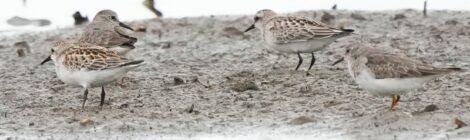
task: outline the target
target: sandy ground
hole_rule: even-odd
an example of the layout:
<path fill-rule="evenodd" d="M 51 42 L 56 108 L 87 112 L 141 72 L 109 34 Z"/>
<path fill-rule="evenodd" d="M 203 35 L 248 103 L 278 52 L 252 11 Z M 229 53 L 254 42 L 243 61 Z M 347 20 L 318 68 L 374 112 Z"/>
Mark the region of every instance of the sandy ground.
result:
<path fill-rule="evenodd" d="M 257 31 L 244 34 L 240 32 L 251 24 L 252 16 L 225 16 L 137 21 L 132 24 L 147 25 L 147 32 L 138 34 L 140 40 L 130 57 L 145 60 L 145 65 L 129 73 L 123 85 L 115 84 L 108 85 L 105 109 L 99 110 L 99 88 L 91 89 L 84 113 L 80 111 L 83 89 L 67 86 L 57 79 L 52 62 L 38 67 L 39 62 L 48 55 L 52 41 L 61 38 L 73 37 L 80 33 L 78 28 L 0 37 L 0 78 L 0 138 L 13 139 L 259 139 L 263 140 L 292 139 L 379 139 L 383 140 L 406 139 L 470 139 L 470 128 L 455 129 L 454 117 L 470 124 L 470 80 L 467 72 L 453 74 L 439 78 L 426 85 L 424 89 L 403 96 L 396 112 L 387 112 L 391 98 L 373 96 L 358 87 L 345 70 L 345 65 L 330 66 L 344 51 L 344 47 L 351 43 L 366 42 L 380 47 L 397 49 L 408 56 L 437 66 L 446 67 L 453 66 L 470 69 L 470 17 L 470 12 L 448 11 L 433 11 L 424 19 L 419 11 L 402 10 L 378 12 L 343 11 L 331 12 L 336 18 L 331 24 L 356 29 L 357 34 L 339 40 L 323 51 L 316 53 L 317 62 L 313 69 L 306 74 L 308 63 L 303 64 L 300 71 L 294 71 L 297 60 L 296 55 L 281 55 L 264 47 Z M 32 54 L 22 58 L 17 57 L 12 43 L 23 40 L 30 42 Z M 323 11 L 306 11 L 292 14 L 318 18 L 322 15 Z M 403 14 L 405 18 L 395 19 L 397 14 Z M 307 53 L 303 58 L 307 61 L 311 60 Z M 438 109 L 424 109 L 433 105 Z"/>

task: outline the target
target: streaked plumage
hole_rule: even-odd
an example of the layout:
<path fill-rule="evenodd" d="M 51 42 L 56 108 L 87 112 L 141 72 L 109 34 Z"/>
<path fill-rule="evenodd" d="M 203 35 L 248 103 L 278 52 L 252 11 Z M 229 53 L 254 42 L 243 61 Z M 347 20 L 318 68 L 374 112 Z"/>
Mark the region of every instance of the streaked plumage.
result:
<path fill-rule="evenodd" d="M 266 41 L 273 44 L 283 44 L 297 42 L 303 42 L 311 40 L 324 39 L 331 37 L 335 35 L 339 35 L 344 32 L 339 29 L 333 28 L 313 20 L 303 17 L 277 17 L 269 20 L 265 23 L 265 29 L 263 33 Z"/>
<path fill-rule="evenodd" d="M 312 60 L 308 70 L 310 70 L 315 61 L 313 53 L 326 47 L 337 39 L 348 35 L 354 31 L 350 29 L 340 29 L 334 28 L 317 21 L 304 17 L 283 16 L 279 16 L 271 10 L 265 9 L 257 12 L 254 19 L 255 23 L 246 30 L 245 32 L 255 28 L 259 29 L 261 32 L 261 36 L 269 47 L 281 52 L 298 54 L 299 60 L 296 70 L 297 70 L 303 61 L 299 53 L 312 53 Z"/>
<path fill-rule="evenodd" d="M 137 42 L 137 38 L 131 36 L 133 29 L 123 23 L 119 21 L 117 14 L 113 11 L 109 10 L 102 10 L 96 15 L 91 23 L 85 27 L 84 31 L 79 40 L 82 42 L 87 42 L 96 45 L 105 47 L 110 49 L 116 52 L 121 55 L 125 55 L 129 51 L 135 48 L 134 44 Z"/>
<path fill-rule="evenodd" d="M 392 105 L 390 108 L 391 112 L 399 100 L 399 96 L 415 89 L 422 88 L 423 84 L 439 76 L 460 70 L 460 68 L 439 68 L 413 60 L 397 54 L 366 46 L 362 44 L 355 44 L 350 47 L 347 50 L 344 58 L 347 62 L 349 73 L 359 86 L 373 94 L 387 96 L 392 96 Z"/>
<path fill-rule="evenodd" d="M 125 58 L 117 53 L 106 48 L 88 43 L 82 42 L 59 41 L 52 47 L 52 55 L 40 64 L 43 64 L 49 60 L 53 60 L 55 65 L 55 69 L 59 79 L 65 83 L 72 86 L 81 87 L 85 89 L 85 95 L 82 107 L 83 109 L 87 98 L 88 88 L 98 87 L 102 87 L 102 95 L 100 107 L 104 102 L 105 93 L 104 90 L 104 86 L 114 81 L 123 77 L 128 72 L 138 67 L 143 60 L 136 61 Z"/>

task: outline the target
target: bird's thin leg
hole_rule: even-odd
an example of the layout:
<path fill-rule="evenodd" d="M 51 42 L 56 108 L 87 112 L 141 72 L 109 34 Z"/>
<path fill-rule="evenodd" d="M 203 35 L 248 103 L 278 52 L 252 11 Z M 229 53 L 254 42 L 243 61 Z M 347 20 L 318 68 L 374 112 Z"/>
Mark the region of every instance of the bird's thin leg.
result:
<path fill-rule="evenodd" d="M 104 104 L 105 98 L 105 93 L 104 86 L 102 86 L 101 97 L 100 108 L 101 110 Z"/>
<path fill-rule="evenodd" d="M 85 87 L 84 95 L 84 99 L 82 105 L 82 110 L 84 110 L 84 108 L 87 98 L 88 93 L 88 89 L 86 88 Z"/>
<path fill-rule="evenodd" d="M 398 95 L 396 95 L 396 99 L 395 106 L 397 106 L 400 99 L 400 96 Z"/>
<path fill-rule="evenodd" d="M 400 96 L 398 95 L 393 95 L 392 97 L 392 101 L 389 111 L 393 112 L 393 111 L 397 110 L 395 108 L 397 104 L 400 99 Z"/>
<path fill-rule="evenodd" d="M 316 60 L 313 52 L 311 53 L 312 55 L 312 57 L 310 65 L 308 69 L 308 70 L 312 70 L 311 69 L 314 64 Z"/>
<path fill-rule="evenodd" d="M 297 71 L 302 63 L 303 61 L 302 57 L 301 57 L 300 53 L 297 53 L 299 60 L 298 64 L 295 70 Z"/>

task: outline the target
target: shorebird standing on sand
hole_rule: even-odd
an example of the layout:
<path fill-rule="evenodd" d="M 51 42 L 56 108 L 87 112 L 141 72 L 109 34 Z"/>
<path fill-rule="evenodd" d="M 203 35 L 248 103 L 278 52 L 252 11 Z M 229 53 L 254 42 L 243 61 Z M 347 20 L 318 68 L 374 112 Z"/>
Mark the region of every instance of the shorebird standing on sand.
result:
<path fill-rule="evenodd" d="M 392 96 L 392 102 L 389 111 L 394 111 L 401 95 L 415 89 L 422 88 L 425 83 L 440 76 L 456 71 L 461 71 L 461 68 L 439 68 L 404 57 L 397 54 L 366 46 L 362 44 L 354 44 L 347 48 L 344 57 L 334 63 L 334 65 L 346 59 L 349 72 L 351 76 L 359 86 L 365 89 L 370 93 L 375 95 L 388 96 Z"/>
<path fill-rule="evenodd" d="M 114 81 L 123 77 L 128 72 L 138 67 L 144 60 L 131 60 L 119 55 L 115 52 L 103 47 L 83 42 L 76 42 L 58 41 L 52 48 L 52 54 L 40 64 L 41 65 L 51 60 L 53 60 L 58 78 L 65 83 L 72 86 L 75 86 L 84 88 L 84 99 L 82 105 L 82 110 L 83 110 L 86 102 L 89 88 L 98 87 L 102 87 L 101 96 L 100 109 L 104 105 L 105 95 L 104 86 Z"/>
<path fill-rule="evenodd" d="M 268 9 L 264 9 L 257 12 L 254 18 L 255 23 L 245 30 L 246 32 L 256 28 L 260 30 L 263 40 L 267 43 L 269 47 L 278 51 L 288 53 L 295 53 L 298 55 L 299 61 L 295 70 L 298 70 L 303 61 L 300 53 L 312 53 L 312 58 L 308 70 L 310 70 L 315 62 L 314 52 L 318 51 L 326 47 L 337 39 L 351 34 L 354 30 L 350 29 L 339 29 L 328 26 L 322 23 L 305 17 L 279 16 L 273 11 Z"/>

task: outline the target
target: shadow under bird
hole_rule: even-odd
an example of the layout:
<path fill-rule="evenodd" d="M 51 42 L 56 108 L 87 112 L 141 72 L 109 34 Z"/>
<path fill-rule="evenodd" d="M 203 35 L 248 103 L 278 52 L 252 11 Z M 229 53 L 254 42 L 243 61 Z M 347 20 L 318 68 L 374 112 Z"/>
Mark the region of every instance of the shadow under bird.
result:
<path fill-rule="evenodd" d="M 140 66 L 143 60 L 134 60 L 128 59 L 118 54 L 103 47 L 83 42 L 77 42 L 59 41 L 51 48 L 52 54 L 40 64 L 41 65 L 51 60 L 54 62 L 56 73 L 59 79 L 68 85 L 84 88 L 84 99 L 82 105 L 82 110 L 83 110 L 86 102 L 89 88 L 98 87 L 102 87 L 101 96 L 100 109 L 103 106 L 105 98 L 105 91 L 104 86 L 118 79 L 120 79 L 126 75 L 126 73 Z"/>
<path fill-rule="evenodd" d="M 376 48 L 369 47 L 362 44 L 353 44 L 347 48 L 344 57 L 335 62 L 333 66 L 345 60 L 347 63 L 348 71 L 351 76 L 360 87 L 375 95 L 386 96 L 390 96 L 392 99 L 391 105 L 388 111 L 394 111 L 397 104 L 400 99 L 400 96 L 412 90 L 422 88 L 424 84 L 442 75 L 452 73 L 450 72 L 463 71 L 459 68 L 439 68 L 410 59 L 403 56 Z"/>
<path fill-rule="evenodd" d="M 103 10 L 98 12 L 91 23 L 86 26 L 83 33 L 80 38 L 79 41 L 85 42 L 108 48 L 113 51 L 117 52 L 120 55 L 125 55 L 131 50 L 135 48 L 134 44 L 137 42 L 137 38 L 130 36 L 135 31 L 131 27 L 119 21 L 117 14 L 111 10 Z"/>
<path fill-rule="evenodd" d="M 244 31 L 247 32 L 256 28 L 260 30 L 262 39 L 271 48 L 280 52 L 289 53 L 295 53 L 298 55 L 299 61 L 295 69 L 298 70 L 303 61 L 301 53 L 311 53 L 312 57 L 308 70 L 310 70 L 314 64 L 316 59 L 315 60 L 314 52 L 318 51 L 326 47 L 337 39 L 351 34 L 355 30 L 349 29 L 340 29 L 334 28 L 317 21 L 305 17 L 283 16 L 278 16 L 274 11 L 267 9 L 258 11 L 255 15 L 254 20 L 256 22 Z"/>

